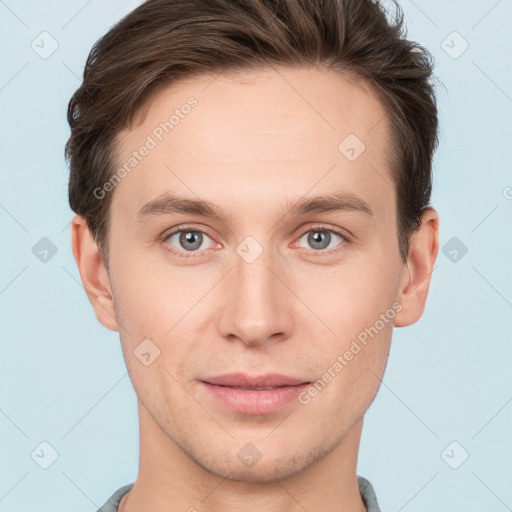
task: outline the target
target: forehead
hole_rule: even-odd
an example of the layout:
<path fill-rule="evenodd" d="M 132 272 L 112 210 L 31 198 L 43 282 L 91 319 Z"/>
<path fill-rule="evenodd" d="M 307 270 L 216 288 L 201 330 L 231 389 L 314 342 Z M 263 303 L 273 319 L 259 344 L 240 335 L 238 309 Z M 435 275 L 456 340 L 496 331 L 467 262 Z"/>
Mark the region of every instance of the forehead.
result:
<path fill-rule="evenodd" d="M 241 202 L 268 203 L 275 197 L 300 197 L 311 191 L 317 193 L 331 192 L 336 189 L 364 196 L 365 200 L 383 208 L 393 198 L 387 161 L 388 143 L 388 124 L 383 106 L 369 87 L 362 81 L 342 77 L 332 72 L 310 68 L 274 68 L 256 71 L 243 71 L 215 76 L 204 75 L 181 81 L 158 92 L 146 104 L 131 130 L 119 133 L 118 167 L 124 166 L 127 171 L 115 190 L 113 205 L 121 202 L 130 206 L 132 215 L 145 203 L 166 191 L 204 198 L 220 203 L 229 200 L 235 206 L 237 196 Z"/>

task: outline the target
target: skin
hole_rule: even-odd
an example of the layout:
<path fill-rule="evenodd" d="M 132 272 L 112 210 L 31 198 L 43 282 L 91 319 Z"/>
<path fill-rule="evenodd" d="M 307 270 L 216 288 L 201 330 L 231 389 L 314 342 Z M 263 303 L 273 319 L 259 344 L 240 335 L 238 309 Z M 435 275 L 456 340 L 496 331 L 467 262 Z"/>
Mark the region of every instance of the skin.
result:
<path fill-rule="evenodd" d="M 171 112 L 193 95 L 199 103 L 113 190 L 108 273 L 82 216 L 72 220 L 72 248 L 84 286 L 99 321 L 110 330 L 119 331 L 124 357 L 138 400 L 140 435 L 139 473 L 135 485 L 120 503 L 122 512 L 217 511 L 366 511 L 357 486 L 356 465 L 364 414 L 375 397 L 386 366 L 393 328 L 414 324 L 423 313 L 438 248 L 439 216 L 433 208 L 425 211 L 420 229 L 413 234 L 407 266 L 399 258 L 394 195 L 387 160 L 389 127 L 382 104 L 365 84 L 316 68 L 269 69 L 214 77 L 206 75 L 178 83 L 159 92 L 146 106 L 144 121 L 121 133 L 118 162 L 124 162 Z M 245 415 L 226 408 L 207 393 L 199 381 L 205 377 L 240 371 L 253 375 L 275 372 L 316 382 L 358 336 L 396 303 L 402 308 L 306 406 L 294 400 L 273 414 Z M 137 211 L 164 192 L 215 202 L 227 215 L 221 219 L 192 214 L 152 215 L 137 223 Z M 375 215 L 354 211 L 291 215 L 289 207 L 301 198 L 339 191 L 351 192 L 367 202 Z M 177 235 L 164 239 L 174 228 L 189 223 L 206 234 L 195 258 L 178 255 L 190 254 Z M 367 148 L 355 161 L 349 161 L 337 148 L 349 133 L 355 133 Z M 135 348 L 147 337 L 160 349 L 160 356 L 147 367 L 134 355 Z M 264 251 L 250 264 L 235 251 L 247 236 L 252 236 Z M 323 252 L 308 240 L 308 233 L 333 228 L 349 234 L 345 239 L 332 234 Z M 242 463 L 236 453 L 250 441 L 262 455 L 251 468 Z"/>

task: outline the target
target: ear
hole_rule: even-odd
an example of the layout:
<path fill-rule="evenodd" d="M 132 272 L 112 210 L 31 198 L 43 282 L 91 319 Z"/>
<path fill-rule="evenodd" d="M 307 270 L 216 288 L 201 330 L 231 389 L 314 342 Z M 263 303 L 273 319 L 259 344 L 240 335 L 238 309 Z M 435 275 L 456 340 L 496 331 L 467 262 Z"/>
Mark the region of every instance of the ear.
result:
<path fill-rule="evenodd" d="M 424 310 L 430 284 L 432 272 L 439 248 L 439 216 L 434 208 L 429 208 L 423 213 L 420 227 L 412 235 L 407 264 L 403 266 L 401 281 L 397 301 L 402 305 L 402 309 L 395 315 L 394 326 L 399 327 L 411 325 L 420 319 Z"/>
<path fill-rule="evenodd" d="M 75 215 L 71 222 L 72 251 L 76 262 L 85 291 L 93 307 L 96 317 L 101 324 L 112 331 L 118 331 L 119 327 L 116 318 L 111 287 L 109 277 L 100 254 L 85 219 L 81 216 Z"/>

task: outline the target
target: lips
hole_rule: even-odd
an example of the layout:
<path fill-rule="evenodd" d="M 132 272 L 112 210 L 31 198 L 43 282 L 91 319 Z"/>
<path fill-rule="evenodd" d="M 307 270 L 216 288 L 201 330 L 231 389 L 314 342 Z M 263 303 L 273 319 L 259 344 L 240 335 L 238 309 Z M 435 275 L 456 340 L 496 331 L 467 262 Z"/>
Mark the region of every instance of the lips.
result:
<path fill-rule="evenodd" d="M 226 387 L 231 387 L 235 389 L 246 390 L 258 391 L 262 391 L 280 388 L 284 386 L 278 386 L 258 387 L 252 387 L 234 386 L 223 386 Z"/>
<path fill-rule="evenodd" d="M 294 401 L 300 393 L 304 391 L 311 383 L 298 378 L 277 374 L 269 374 L 258 376 L 251 376 L 240 373 L 233 373 L 204 379 L 201 383 L 202 389 L 219 404 L 224 408 L 228 408 L 241 414 L 252 415 L 258 415 L 275 413 Z"/>
<path fill-rule="evenodd" d="M 231 373 L 204 379 L 203 382 L 220 386 L 225 386 L 238 389 L 252 390 L 256 390 L 260 391 L 274 389 L 287 386 L 293 386 L 308 383 L 308 381 L 293 377 L 275 373 L 257 376 L 252 376 L 241 373 Z"/>

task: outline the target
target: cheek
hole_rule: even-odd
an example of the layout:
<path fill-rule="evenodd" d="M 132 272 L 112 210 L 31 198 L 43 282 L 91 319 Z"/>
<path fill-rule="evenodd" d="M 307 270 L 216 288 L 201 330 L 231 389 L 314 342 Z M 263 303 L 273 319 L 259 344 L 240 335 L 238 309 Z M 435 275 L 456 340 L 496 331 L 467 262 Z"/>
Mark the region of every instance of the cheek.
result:
<path fill-rule="evenodd" d="M 378 264 L 374 261 L 370 261 L 354 263 L 350 261 L 338 267 L 311 268 L 298 274 L 307 275 L 307 279 L 300 279 L 298 283 L 298 294 L 316 316 L 324 322 L 329 336 L 346 341 L 355 337 L 366 328 L 370 328 L 393 304 L 396 291 L 396 284 L 393 278 L 394 272 L 390 271 L 391 265 Z"/>
<path fill-rule="evenodd" d="M 116 314 L 121 322 L 125 324 L 131 335 L 140 336 L 158 335 L 160 337 L 172 327 L 184 306 L 189 302 L 187 298 L 188 290 L 168 267 L 165 269 L 151 261 L 145 261 L 141 254 L 137 257 L 137 253 L 128 253 L 120 256 L 112 266 L 116 270 L 113 276 L 113 291 L 115 295 Z"/>
<path fill-rule="evenodd" d="M 352 331 L 358 333 L 354 336 L 339 336 L 334 342 L 316 349 L 323 352 L 323 372 L 313 385 L 314 389 L 304 400 L 318 401 L 318 405 L 325 411 L 326 416 L 330 415 L 338 420 L 348 428 L 367 410 L 377 393 L 387 363 L 392 331 L 391 322 L 379 329 L 357 329 Z"/>
<path fill-rule="evenodd" d="M 387 361 L 393 328 L 393 319 L 397 311 L 396 302 L 394 307 L 394 294 L 396 286 L 392 279 L 393 272 L 384 272 L 382 268 L 368 263 L 347 265 L 330 271 L 328 280 L 320 271 L 307 282 L 317 284 L 313 287 L 303 284 L 301 291 L 304 301 L 316 315 L 315 322 L 310 324 L 315 341 L 314 352 L 317 356 L 323 372 L 320 378 L 319 390 L 325 384 L 330 390 L 324 395 L 339 404 L 341 411 L 344 404 L 361 405 L 368 405 L 378 388 Z"/>
<path fill-rule="evenodd" d="M 140 386 L 144 386 L 146 382 L 152 382 L 153 387 L 158 381 L 164 388 L 176 386 L 172 376 L 182 381 L 185 377 L 183 365 L 190 360 L 190 354 L 197 350 L 197 344 L 201 337 L 197 334 L 196 329 L 201 329 L 204 313 L 204 305 L 199 303 L 201 298 L 213 284 L 182 272 L 172 272 L 169 267 L 163 268 L 152 264 L 147 271 L 143 266 L 132 264 L 127 257 L 117 268 L 117 280 L 113 290 L 115 295 L 116 313 L 117 319 L 124 328 L 119 330 L 124 358 L 130 373 L 134 372 Z M 143 363 L 148 360 L 155 361 L 146 368 Z"/>

